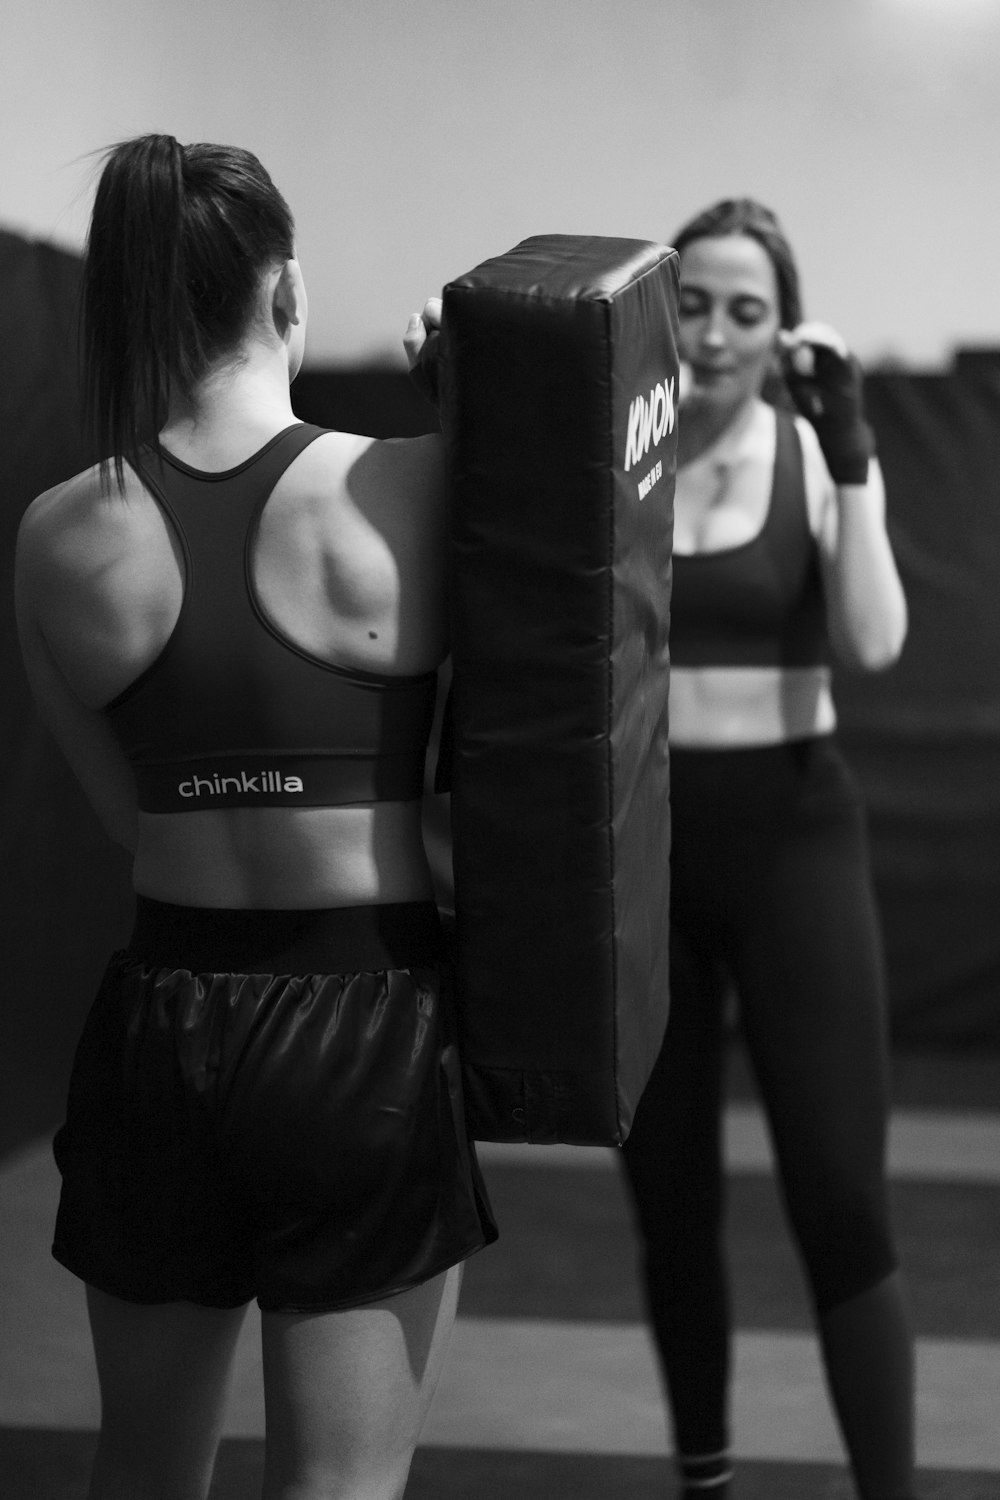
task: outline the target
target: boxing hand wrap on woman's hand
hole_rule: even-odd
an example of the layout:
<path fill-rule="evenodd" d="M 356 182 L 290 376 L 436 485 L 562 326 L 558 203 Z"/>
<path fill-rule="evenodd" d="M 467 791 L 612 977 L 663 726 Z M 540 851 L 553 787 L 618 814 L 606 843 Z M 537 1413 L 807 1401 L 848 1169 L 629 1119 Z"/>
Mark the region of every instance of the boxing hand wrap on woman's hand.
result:
<path fill-rule="evenodd" d="M 845 350 L 840 351 L 826 342 L 797 341 L 786 345 L 785 382 L 797 406 L 814 427 L 831 476 L 837 485 L 864 485 L 867 481 L 869 460 L 874 450 L 874 436 L 864 416 L 862 372 L 858 361 Z"/>

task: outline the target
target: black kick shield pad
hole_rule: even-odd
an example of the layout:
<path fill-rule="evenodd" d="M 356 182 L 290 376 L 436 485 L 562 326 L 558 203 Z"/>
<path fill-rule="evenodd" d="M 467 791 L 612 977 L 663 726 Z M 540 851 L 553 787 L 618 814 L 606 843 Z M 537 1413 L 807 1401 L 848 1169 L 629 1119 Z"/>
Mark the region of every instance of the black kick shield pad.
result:
<path fill-rule="evenodd" d="M 675 454 L 677 256 L 662 245 L 610 237 L 534 236 L 448 285 L 443 292 L 441 414 L 453 485 L 453 656 L 451 778 L 456 920 L 455 977 L 464 1083 L 471 1134 L 480 1140 L 621 1144 L 661 1043 L 668 1009 L 669 769 L 667 746 L 668 640 Z"/>

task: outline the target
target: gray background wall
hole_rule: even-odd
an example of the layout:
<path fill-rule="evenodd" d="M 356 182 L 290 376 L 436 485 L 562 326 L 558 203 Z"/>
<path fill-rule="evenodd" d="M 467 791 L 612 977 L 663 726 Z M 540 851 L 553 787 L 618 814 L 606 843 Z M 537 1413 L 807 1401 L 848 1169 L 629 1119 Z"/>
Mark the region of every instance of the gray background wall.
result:
<path fill-rule="evenodd" d="M 94 163 L 85 153 L 147 129 L 246 145 L 260 155 L 293 205 L 311 297 L 310 363 L 399 360 L 398 339 L 409 312 L 450 278 L 534 232 L 598 233 L 667 240 L 681 221 L 717 195 L 751 192 L 781 211 L 801 256 L 810 311 L 837 323 L 867 362 L 891 357 L 927 367 L 941 362 L 955 343 L 1000 342 L 1000 291 L 994 265 L 1000 222 L 995 165 L 1000 134 L 1000 4 L 993 0 L 505 0 L 89 0 L 7 0 L 0 49 L 0 225 L 78 248 L 85 229 Z"/>

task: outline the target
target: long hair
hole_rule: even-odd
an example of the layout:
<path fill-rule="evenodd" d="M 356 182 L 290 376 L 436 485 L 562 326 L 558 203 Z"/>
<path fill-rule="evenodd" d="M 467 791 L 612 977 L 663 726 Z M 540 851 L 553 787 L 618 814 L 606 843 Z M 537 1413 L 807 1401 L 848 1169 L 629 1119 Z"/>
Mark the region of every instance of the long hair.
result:
<path fill-rule="evenodd" d="M 671 242 L 679 253 L 694 240 L 743 234 L 757 241 L 766 252 L 774 268 L 778 287 L 780 324 L 784 328 L 793 328 L 803 320 L 802 300 L 798 268 L 788 240 L 776 215 L 768 208 L 753 198 L 744 197 L 720 200 L 687 222 L 678 232 Z"/>
<path fill-rule="evenodd" d="M 124 479 L 123 462 L 153 440 L 165 420 L 171 394 L 190 398 L 199 382 L 220 358 L 235 352 L 257 314 L 262 273 L 294 255 L 294 222 L 287 204 L 256 157 L 240 148 L 209 144 L 180 145 L 173 136 L 149 133 L 109 148 L 97 189 L 86 248 L 82 294 L 82 345 L 86 404 L 105 481 L 112 461 L 120 487 Z"/>

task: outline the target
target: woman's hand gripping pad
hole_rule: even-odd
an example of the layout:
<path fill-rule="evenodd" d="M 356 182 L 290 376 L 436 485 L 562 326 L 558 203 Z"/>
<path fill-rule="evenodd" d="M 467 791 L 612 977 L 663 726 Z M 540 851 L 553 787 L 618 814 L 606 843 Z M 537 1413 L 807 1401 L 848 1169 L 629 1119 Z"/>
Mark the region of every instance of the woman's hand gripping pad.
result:
<path fill-rule="evenodd" d="M 664 246 L 619 238 L 533 237 L 444 288 L 440 400 L 453 486 L 453 589 L 452 814 L 457 932 L 456 985 L 467 1108 L 472 1134 L 478 1139 L 613 1144 L 623 1141 L 662 1040 L 668 1007 L 669 779 L 667 744 L 668 642 L 678 366 L 676 348 L 677 256 Z"/>

